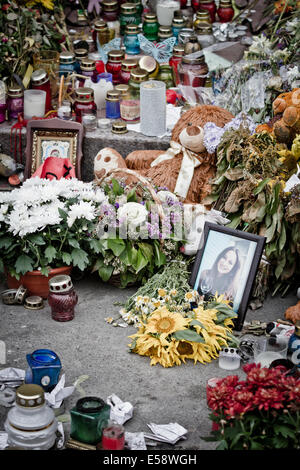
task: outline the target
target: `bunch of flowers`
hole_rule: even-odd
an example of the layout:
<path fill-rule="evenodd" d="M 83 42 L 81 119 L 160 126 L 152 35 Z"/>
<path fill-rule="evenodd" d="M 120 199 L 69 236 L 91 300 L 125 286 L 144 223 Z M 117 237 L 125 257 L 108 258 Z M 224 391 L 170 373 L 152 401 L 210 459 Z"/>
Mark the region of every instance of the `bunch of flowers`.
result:
<path fill-rule="evenodd" d="M 249 450 L 300 449 L 300 378 L 285 375 L 279 367 L 271 368 L 261 368 L 259 364 L 249 364 L 243 367 L 247 376 L 245 380 L 239 380 L 238 376 L 229 376 L 219 380 L 216 387 L 210 388 L 207 397 L 208 405 L 213 412 L 209 417 L 218 424 L 218 430 L 211 431 L 211 437 L 203 438 L 208 441 L 219 441 L 218 450 Z"/>
<path fill-rule="evenodd" d="M 112 178 L 111 183 L 104 183 L 102 187 L 108 198 L 107 204 L 102 205 L 98 228 L 98 234 L 100 241 L 101 251 L 93 269 L 98 272 L 103 281 L 107 281 L 113 276 L 118 276 L 120 280 L 120 286 L 125 288 L 128 284 L 143 283 L 161 267 L 178 253 L 184 236 L 183 205 L 173 193 L 161 188 L 157 188 L 155 194 L 156 201 L 146 186 L 141 183 L 126 185 L 123 181 Z"/>
<path fill-rule="evenodd" d="M 236 318 L 236 314 L 220 296 L 210 303 L 203 303 L 194 308 L 190 302 L 189 306 L 183 305 L 178 308 L 170 293 L 170 298 L 168 302 L 161 302 L 168 294 L 160 296 L 161 300 L 159 306 L 150 314 L 143 313 L 144 321 L 141 321 L 141 325 L 137 333 L 131 336 L 132 342 L 130 346 L 131 352 L 150 357 L 152 365 L 160 364 L 164 367 L 170 367 L 180 364 L 188 359 L 204 364 L 218 357 L 219 350 L 235 339 L 231 333 L 232 319 Z M 192 291 L 186 296 L 186 300 L 193 300 L 197 298 L 197 294 Z M 137 299 L 137 303 L 140 301 L 145 303 L 145 299 Z M 177 295 L 173 292 L 173 298 Z"/>
<path fill-rule="evenodd" d="M 104 193 L 100 188 L 94 188 L 93 183 L 85 183 L 76 179 L 45 180 L 38 178 L 32 178 L 25 181 L 21 187 L 10 192 L 4 192 L 0 194 L 0 247 L 1 251 L 0 264 L 1 271 L 5 269 L 13 276 L 19 279 L 22 274 L 37 269 L 47 276 L 50 267 L 59 267 L 63 265 L 71 265 L 76 266 L 83 271 L 89 266 L 99 249 L 99 241 L 96 235 L 95 228 L 102 203 L 106 200 Z"/>

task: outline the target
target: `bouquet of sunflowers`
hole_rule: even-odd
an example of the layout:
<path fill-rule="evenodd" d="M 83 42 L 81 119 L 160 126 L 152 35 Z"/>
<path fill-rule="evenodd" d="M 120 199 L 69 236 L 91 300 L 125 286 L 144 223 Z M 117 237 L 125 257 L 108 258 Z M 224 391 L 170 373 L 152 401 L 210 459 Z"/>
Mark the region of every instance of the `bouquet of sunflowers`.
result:
<path fill-rule="evenodd" d="M 205 302 L 199 298 L 199 294 L 195 290 L 185 293 L 185 302 L 181 304 L 176 303 L 176 290 L 167 292 L 163 289 L 159 289 L 157 298 L 150 299 L 142 297 L 136 299 L 136 311 L 140 311 L 140 327 L 137 333 L 131 336 L 132 342 L 129 346 L 131 351 L 151 358 L 151 365 L 160 364 L 164 367 L 171 367 L 175 365 L 179 365 L 187 359 L 192 359 L 195 364 L 199 362 L 204 364 L 218 357 L 218 352 L 224 347 L 238 342 L 231 332 L 231 327 L 235 326 L 232 320 L 237 316 L 221 295 L 210 302 Z"/>

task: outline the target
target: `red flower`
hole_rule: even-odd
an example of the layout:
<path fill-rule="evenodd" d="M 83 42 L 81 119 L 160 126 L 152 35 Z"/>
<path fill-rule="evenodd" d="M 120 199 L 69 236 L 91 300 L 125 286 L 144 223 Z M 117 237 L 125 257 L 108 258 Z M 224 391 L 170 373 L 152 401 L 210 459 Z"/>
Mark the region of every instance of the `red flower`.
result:
<path fill-rule="evenodd" d="M 252 363 L 248 363 L 250 364 L 247 364 L 242 367 L 245 373 L 247 374 L 253 369 L 260 368 L 260 364 Z"/>
<path fill-rule="evenodd" d="M 2 6 L 2 10 L 4 11 L 6 11 L 10 8 L 10 4 L 5 4 Z"/>
<path fill-rule="evenodd" d="M 258 406 L 258 409 L 262 409 L 267 410 L 271 408 L 277 409 L 284 408 L 284 396 L 280 391 L 275 388 L 259 388 L 256 393 L 254 398 L 253 403 Z"/>

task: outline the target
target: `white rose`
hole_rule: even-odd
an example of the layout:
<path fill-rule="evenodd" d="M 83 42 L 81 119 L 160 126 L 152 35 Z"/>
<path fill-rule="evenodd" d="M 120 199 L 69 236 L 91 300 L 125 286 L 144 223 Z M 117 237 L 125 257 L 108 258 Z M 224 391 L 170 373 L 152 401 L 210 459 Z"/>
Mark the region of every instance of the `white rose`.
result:
<path fill-rule="evenodd" d="M 142 205 L 138 203 L 132 202 L 128 202 L 118 209 L 118 219 L 126 219 L 129 230 L 141 225 L 146 221 L 148 214 L 147 209 Z"/>
<path fill-rule="evenodd" d="M 157 193 L 157 197 L 161 200 L 159 201 L 164 202 L 162 203 L 166 202 L 168 198 L 169 199 L 173 201 L 177 201 L 179 199 L 176 196 L 176 195 L 169 191 L 165 191 L 163 190 L 158 192 Z"/>

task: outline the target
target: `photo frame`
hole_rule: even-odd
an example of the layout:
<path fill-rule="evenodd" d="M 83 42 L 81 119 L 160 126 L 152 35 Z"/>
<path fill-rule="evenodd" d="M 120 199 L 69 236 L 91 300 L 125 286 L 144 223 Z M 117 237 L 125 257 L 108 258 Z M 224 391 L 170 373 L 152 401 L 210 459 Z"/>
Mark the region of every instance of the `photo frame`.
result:
<path fill-rule="evenodd" d="M 231 305 L 238 316 L 234 321 L 234 329 L 238 331 L 242 329 L 255 278 L 260 262 L 265 244 L 265 237 L 249 233 L 208 222 L 205 223 L 200 244 L 193 267 L 189 282 L 192 288 L 208 298 L 216 294 L 225 296 L 225 299 L 229 300 Z"/>
<path fill-rule="evenodd" d="M 25 179 L 30 178 L 39 167 L 48 157 L 53 156 L 64 158 L 68 158 L 74 167 L 77 179 L 81 179 L 81 169 L 82 149 L 83 129 L 80 123 L 72 121 L 66 121 L 56 118 L 38 120 L 34 119 L 29 121 L 27 125 L 27 140 L 25 153 L 26 157 L 25 169 L 24 173 Z"/>

